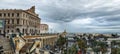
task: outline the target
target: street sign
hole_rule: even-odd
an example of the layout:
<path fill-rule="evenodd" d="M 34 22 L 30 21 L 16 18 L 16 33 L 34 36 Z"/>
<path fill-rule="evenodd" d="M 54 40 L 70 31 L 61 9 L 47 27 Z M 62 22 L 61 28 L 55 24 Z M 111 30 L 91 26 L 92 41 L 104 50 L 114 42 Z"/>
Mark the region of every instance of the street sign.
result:
<path fill-rule="evenodd" d="M 0 20 L 0 28 L 4 28 L 4 20 Z"/>

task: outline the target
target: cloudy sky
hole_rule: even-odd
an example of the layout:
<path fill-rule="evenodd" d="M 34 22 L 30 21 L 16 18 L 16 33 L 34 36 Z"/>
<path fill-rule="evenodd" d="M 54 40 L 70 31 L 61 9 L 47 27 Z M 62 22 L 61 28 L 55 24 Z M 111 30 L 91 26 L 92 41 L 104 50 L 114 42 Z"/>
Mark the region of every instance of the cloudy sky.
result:
<path fill-rule="evenodd" d="M 50 29 L 50 32 L 52 29 L 52 32 L 60 32 L 64 30 L 65 29 L 70 32 L 88 32 L 101 33 L 120 32 L 120 0 L 0 0 L 0 9 L 26 9 L 30 8 L 30 7 L 35 5 L 36 7 L 36 13 L 38 13 L 40 18 L 41 18 L 42 23 L 45 23 L 49 25 Z"/>

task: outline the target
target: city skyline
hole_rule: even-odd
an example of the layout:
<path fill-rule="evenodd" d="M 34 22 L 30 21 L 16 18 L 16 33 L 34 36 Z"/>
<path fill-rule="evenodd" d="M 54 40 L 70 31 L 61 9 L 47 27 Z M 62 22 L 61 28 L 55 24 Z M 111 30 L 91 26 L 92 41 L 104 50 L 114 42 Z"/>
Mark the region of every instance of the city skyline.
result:
<path fill-rule="evenodd" d="M 22 1 L 18 0 L 10 0 L 12 1 L 6 0 L 0 0 L 0 9 L 26 9 L 34 5 L 36 6 L 36 13 L 38 13 L 40 18 L 41 18 L 42 22 L 48 24 L 50 29 L 52 29 L 58 32 L 63 31 L 65 29 L 70 32 L 92 32 L 99 33 L 103 32 L 107 33 L 112 32 L 110 33 L 114 32 L 112 33 L 117 32 L 119 32 L 120 28 L 120 17 L 119 19 L 120 15 L 120 9 L 119 5 L 120 6 L 119 2 L 120 2 L 119 0 L 105 0 L 107 1 L 101 0 L 70 0 L 72 1 L 66 0 L 33 0 L 35 1 L 31 0 L 26 0 Z"/>

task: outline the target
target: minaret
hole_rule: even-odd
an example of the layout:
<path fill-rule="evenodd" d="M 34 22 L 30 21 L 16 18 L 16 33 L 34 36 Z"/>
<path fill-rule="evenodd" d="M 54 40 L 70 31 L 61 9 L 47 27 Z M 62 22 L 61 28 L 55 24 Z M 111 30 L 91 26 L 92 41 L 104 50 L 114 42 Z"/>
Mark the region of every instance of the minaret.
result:
<path fill-rule="evenodd" d="M 66 28 L 63 33 L 67 33 Z"/>
<path fill-rule="evenodd" d="M 63 33 L 62 32 L 63 36 L 66 36 L 67 33 L 66 28 Z"/>

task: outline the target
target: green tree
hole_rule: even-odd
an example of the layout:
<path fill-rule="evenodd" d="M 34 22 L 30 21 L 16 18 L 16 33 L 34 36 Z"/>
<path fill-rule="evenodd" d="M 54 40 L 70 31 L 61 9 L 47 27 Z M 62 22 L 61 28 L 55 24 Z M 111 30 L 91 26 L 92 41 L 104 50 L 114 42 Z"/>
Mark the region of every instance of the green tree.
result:
<path fill-rule="evenodd" d="M 92 48 L 95 53 L 98 54 L 99 51 L 100 53 L 100 47 L 94 47 Z"/>
<path fill-rule="evenodd" d="M 112 48 L 111 53 L 112 54 L 117 54 L 117 48 Z"/>
<path fill-rule="evenodd" d="M 112 54 L 120 54 L 120 48 L 112 48 L 111 53 Z"/>
<path fill-rule="evenodd" d="M 93 45 L 91 46 L 93 50 L 96 54 L 98 54 L 99 51 L 100 53 L 100 47 L 98 47 L 98 42 L 96 40 L 92 40 L 91 44 Z"/>
<path fill-rule="evenodd" d="M 113 46 L 111 50 L 111 54 L 120 54 L 120 47 L 119 49 L 120 45 L 120 42 L 118 41 L 112 41 L 111 44 L 111 46 Z M 117 46 L 119 47 L 114 47 Z"/>
<path fill-rule="evenodd" d="M 79 39 L 78 38 L 77 43 L 79 48 L 82 49 L 82 50 L 85 54 L 86 52 L 87 45 L 85 40 Z"/>
<path fill-rule="evenodd" d="M 68 50 L 67 54 L 77 54 L 77 50 L 78 51 L 76 47 L 76 45 L 72 45 L 72 47 L 68 48 Z"/>
<path fill-rule="evenodd" d="M 97 41 L 94 40 L 92 44 L 92 47 L 93 51 L 97 53 L 101 51 L 102 53 L 103 54 L 107 52 L 107 48 L 108 46 L 105 42 Z"/>
<path fill-rule="evenodd" d="M 107 52 L 107 44 L 104 42 L 99 42 L 100 50 L 102 53 L 103 54 Z"/>
<path fill-rule="evenodd" d="M 61 36 L 60 36 L 57 41 L 56 44 L 60 49 L 64 47 L 63 46 L 66 42 L 66 38 L 65 38 Z"/>

